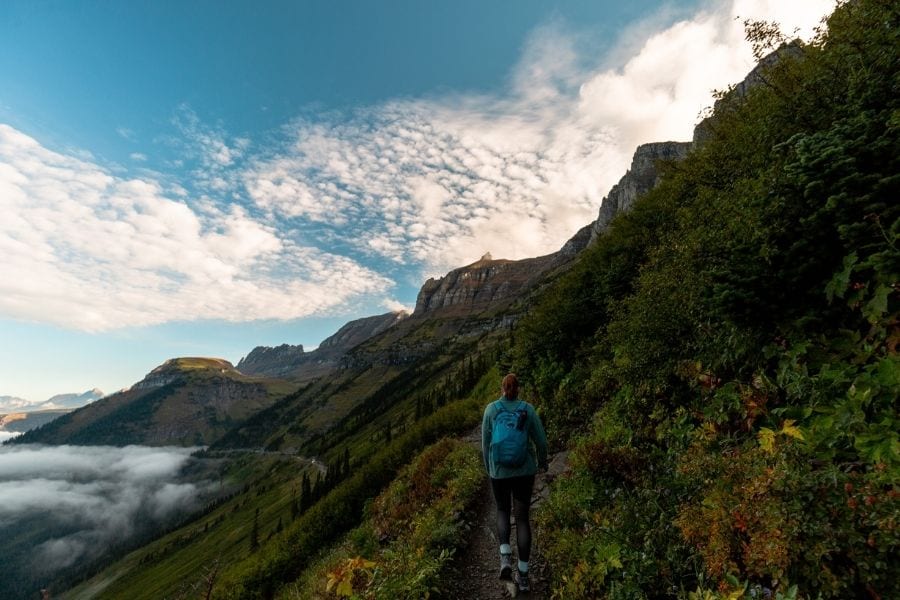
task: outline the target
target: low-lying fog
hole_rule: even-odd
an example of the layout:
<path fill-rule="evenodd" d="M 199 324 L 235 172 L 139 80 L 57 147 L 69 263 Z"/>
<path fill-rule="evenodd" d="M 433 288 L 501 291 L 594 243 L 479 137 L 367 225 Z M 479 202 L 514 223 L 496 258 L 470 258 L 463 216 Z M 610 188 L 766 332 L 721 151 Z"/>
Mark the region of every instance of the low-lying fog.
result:
<path fill-rule="evenodd" d="M 139 530 L 159 525 L 195 508 L 200 491 L 196 484 L 179 481 L 179 474 L 195 449 L 136 447 L 108 447 L 8 445 L 0 447 L 0 536 L 26 523 L 39 522 L 50 533 L 28 551 L 32 569 L 48 573 L 74 565 L 77 561 L 98 556 L 113 543 L 122 542 Z"/>
<path fill-rule="evenodd" d="M 19 432 L 14 432 L 10 431 L 0 430 L 0 444 L 21 434 Z"/>

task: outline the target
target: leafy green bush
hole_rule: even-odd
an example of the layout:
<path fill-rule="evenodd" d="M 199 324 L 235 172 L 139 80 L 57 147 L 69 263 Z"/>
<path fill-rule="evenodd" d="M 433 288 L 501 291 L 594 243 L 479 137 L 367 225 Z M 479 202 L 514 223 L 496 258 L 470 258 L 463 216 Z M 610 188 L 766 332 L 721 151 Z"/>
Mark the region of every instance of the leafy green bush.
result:
<path fill-rule="evenodd" d="M 900 135 L 900 5 L 886 0 L 861 0 L 839 5 L 819 39 L 806 46 L 792 45 L 763 75 L 766 82 L 741 95 L 726 92 L 709 125 L 709 138 L 667 174 L 660 186 L 636 203 L 634 212 L 616 220 L 574 270 L 548 291 L 517 333 L 521 369 L 531 368 L 549 422 L 561 427 L 563 436 L 592 412 L 596 417 L 573 445 L 571 476 L 559 480 L 538 518 L 554 573 L 554 596 L 562 598 L 739 597 L 842 598 L 900 597 L 900 566 L 890 558 L 900 550 L 900 361 L 896 352 L 900 337 Z M 783 40 L 769 24 L 754 24 L 748 30 L 750 41 L 760 48 Z M 626 269 L 613 250 L 633 251 Z M 578 313 L 593 310 L 579 331 Z"/>

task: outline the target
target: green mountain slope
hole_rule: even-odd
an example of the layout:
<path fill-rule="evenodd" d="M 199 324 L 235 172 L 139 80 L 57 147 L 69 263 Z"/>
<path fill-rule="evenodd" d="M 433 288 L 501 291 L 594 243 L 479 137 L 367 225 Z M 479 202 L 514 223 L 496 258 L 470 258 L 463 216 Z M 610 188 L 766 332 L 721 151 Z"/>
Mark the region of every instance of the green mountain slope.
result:
<path fill-rule="evenodd" d="M 360 430 L 360 443 L 338 442 L 327 452 L 337 456 L 323 473 L 323 460 L 312 463 L 293 456 L 232 451 L 208 452 L 207 458 L 228 457 L 237 461 L 227 477 L 246 483 L 237 493 L 219 502 L 187 524 L 138 549 L 68 591 L 51 586 L 55 598 L 151 598 L 189 596 L 205 586 L 212 573 L 216 596 L 226 590 L 268 595 L 300 574 L 322 549 L 359 523 L 366 503 L 387 485 L 398 471 L 429 443 L 473 428 L 480 418 L 480 402 L 451 396 L 443 406 L 396 429 L 388 441 L 380 424 L 372 423 Z M 496 371 L 484 376 L 466 396 L 481 397 L 493 393 L 497 376 Z M 385 410 L 386 416 L 399 423 L 408 404 L 401 402 Z"/>
<path fill-rule="evenodd" d="M 93 445 L 207 445 L 218 439 L 236 423 L 269 406 L 279 398 L 293 390 L 293 386 L 284 381 L 247 377 L 236 371 L 226 360 L 206 358 L 180 358 L 170 360 L 155 369 L 129 390 L 113 394 L 16 438 L 16 443 L 76 444 Z"/>

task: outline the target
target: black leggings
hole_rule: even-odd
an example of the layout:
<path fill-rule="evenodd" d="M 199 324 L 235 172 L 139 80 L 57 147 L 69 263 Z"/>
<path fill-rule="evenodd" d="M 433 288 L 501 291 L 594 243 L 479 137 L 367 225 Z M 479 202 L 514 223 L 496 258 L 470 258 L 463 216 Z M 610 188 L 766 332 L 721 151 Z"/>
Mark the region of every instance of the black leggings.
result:
<path fill-rule="evenodd" d="M 530 559 L 531 541 L 531 531 L 529 517 L 532 491 L 535 477 L 532 475 L 501 479 L 491 479 L 491 485 L 497 508 L 497 520 L 498 532 L 501 544 L 509 544 L 511 529 L 510 521 L 511 497 L 514 503 L 516 522 L 518 559 L 526 562 Z"/>

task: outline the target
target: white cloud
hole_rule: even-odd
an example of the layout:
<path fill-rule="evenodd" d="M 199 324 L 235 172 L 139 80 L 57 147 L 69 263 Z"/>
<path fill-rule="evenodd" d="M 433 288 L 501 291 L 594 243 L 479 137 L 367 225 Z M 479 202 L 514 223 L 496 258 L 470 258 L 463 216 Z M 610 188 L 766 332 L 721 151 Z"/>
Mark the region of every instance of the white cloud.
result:
<path fill-rule="evenodd" d="M 689 140 L 699 112 L 712 102 L 711 91 L 739 81 L 754 66 L 740 20 L 753 18 L 779 21 L 788 32 L 798 25 L 805 36 L 834 5 L 829 0 L 805 0 L 788 3 L 772 0 L 736 0 L 732 3 L 716 2 L 692 18 L 660 26 L 631 30 L 645 34 L 642 44 L 628 38 L 611 55 L 619 58 L 619 64 L 588 70 L 573 38 L 555 24 L 536 31 L 504 95 L 460 95 L 447 98 L 400 100 L 324 120 L 294 122 L 291 142 L 276 154 L 251 161 L 244 175 L 247 191 L 258 207 L 292 220 L 334 225 L 360 250 L 401 263 L 421 264 L 430 275 L 476 260 L 485 250 L 503 258 L 522 258 L 556 251 L 572 234 L 595 217 L 602 197 L 625 171 L 636 146 L 649 141 Z"/>
<path fill-rule="evenodd" d="M 234 191 L 239 181 L 238 166 L 252 143 L 246 138 L 230 138 L 221 127 L 213 127 L 203 122 L 187 103 L 178 107 L 173 123 L 182 136 L 170 141 L 180 148 L 182 156 L 194 165 L 191 173 L 194 186 L 216 194 Z"/>
<path fill-rule="evenodd" d="M 1 444 L 22 434 L 19 432 L 0 430 L 0 444 Z"/>
<path fill-rule="evenodd" d="M 202 122 L 188 106 L 180 107 L 174 122 L 180 133 L 178 164 L 191 174 L 190 191 L 148 173 L 138 178 L 121 177 L 85 155 L 54 152 L 12 127 L 0 125 L 0 315 L 92 331 L 207 318 L 233 321 L 298 318 L 335 311 L 363 295 L 384 295 L 393 283 L 338 251 L 411 266 L 423 275 L 438 275 L 490 252 L 497 258 L 517 259 L 555 251 L 577 230 L 595 218 L 602 198 L 625 171 L 637 144 L 668 139 L 688 140 L 699 111 L 711 103 L 710 91 L 739 81 L 753 65 L 749 45 L 743 40 L 742 18 L 779 20 L 787 32 L 800 25 L 805 35 L 832 6 L 831 0 L 736 0 L 710 3 L 692 18 L 672 23 L 671 16 L 645 21 L 605 57 L 585 58 L 576 38 L 556 23 L 536 30 L 503 94 L 460 94 L 437 98 L 400 99 L 342 115 L 327 114 L 290 123 L 288 142 L 272 151 Z M 253 202 L 249 207 L 222 204 L 242 197 Z M 134 133 L 120 127 L 119 134 L 130 140 Z"/>
<path fill-rule="evenodd" d="M 26 445 L 0 448 L 0 526 L 29 518 L 40 518 L 57 537 L 46 539 L 34 549 L 34 566 L 40 571 L 49 572 L 101 554 L 110 543 L 124 541 L 142 526 L 158 523 L 196 507 L 201 494 L 196 485 L 177 481 L 178 474 L 190 459 L 191 449 L 132 447 L 123 448 L 62 446 L 44 447 Z"/>
<path fill-rule="evenodd" d="M 217 319 L 232 321 L 297 318 L 334 310 L 357 296 L 384 292 L 392 282 L 347 258 L 330 254 L 288 239 L 235 204 L 223 210 L 207 198 L 191 204 L 176 196 L 173 200 L 153 179 L 124 179 L 95 164 L 49 150 L 12 127 L 0 125 L 0 234 L 0 314 L 13 318 L 46 322 L 89 331 L 155 324 L 178 320 Z"/>
<path fill-rule="evenodd" d="M 396 313 L 401 312 L 412 313 L 415 306 L 408 306 L 392 298 L 388 298 L 382 302 L 382 306 L 388 310 Z"/>
<path fill-rule="evenodd" d="M 120 126 L 116 128 L 116 132 L 119 136 L 128 141 L 134 141 L 136 138 L 135 132 L 129 128 Z"/>
<path fill-rule="evenodd" d="M 142 153 L 134 152 L 129 155 L 129 157 L 133 160 L 137 162 L 143 162 L 147 160 L 147 156 L 146 155 Z"/>

